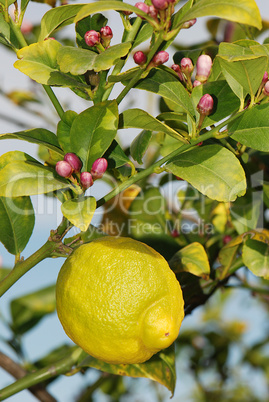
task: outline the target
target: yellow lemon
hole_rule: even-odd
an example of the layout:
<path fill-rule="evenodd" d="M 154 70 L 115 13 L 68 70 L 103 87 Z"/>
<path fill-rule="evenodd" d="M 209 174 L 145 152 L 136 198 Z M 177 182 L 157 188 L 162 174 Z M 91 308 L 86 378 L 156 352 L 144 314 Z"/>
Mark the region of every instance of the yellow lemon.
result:
<path fill-rule="evenodd" d="M 109 363 L 117 364 L 124 363 L 128 364 L 144 362 L 157 352 L 171 345 L 177 337 L 184 315 L 184 305 L 181 288 L 174 274 L 165 259 L 157 252 L 145 244 L 130 238 L 118 238 L 109 236 L 97 239 L 76 249 L 62 266 L 57 280 L 56 293 L 57 313 L 67 335 L 86 352 L 92 356 Z"/>

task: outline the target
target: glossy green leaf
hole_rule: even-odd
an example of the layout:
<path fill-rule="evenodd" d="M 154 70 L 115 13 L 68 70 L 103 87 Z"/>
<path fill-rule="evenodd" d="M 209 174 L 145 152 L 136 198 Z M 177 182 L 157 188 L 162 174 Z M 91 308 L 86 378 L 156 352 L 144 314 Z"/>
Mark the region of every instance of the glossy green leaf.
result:
<path fill-rule="evenodd" d="M 57 56 L 62 46 L 60 43 L 51 39 L 40 42 L 34 43 L 29 46 L 23 48 L 18 51 L 17 55 L 19 59 L 14 63 L 14 67 L 31 78 L 32 79 L 37 82 L 44 85 L 72 87 L 83 90 L 86 94 L 89 89 L 86 83 L 75 77 L 60 71 L 57 61 Z"/>
<path fill-rule="evenodd" d="M 184 86 L 183 86 L 175 76 L 162 69 L 153 69 L 146 78 L 139 82 L 136 86 L 136 88 L 149 91 L 157 94 L 171 101 L 177 105 L 187 113 L 194 118 L 195 114 L 195 110 L 188 93 Z"/>
<path fill-rule="evenodd" d="M 37 144 L 42 145 L 54 152 L 55 152 L 63 156 L 63 152 L 60 148 L 59 143 L 55 134 L 48 130 L 41 128 L 36 128 L 28 130 L 11 133 L 0 134 L 0 140 L 5 139 L 14 139 L 23 140 L 28 142 Z"/>
<path fill-rule="evenodd" d="M 216 123 L 235 112 L 240 108 L 240 102 L 238 98 L 231 89 L 227 82 L 224 80 L 219 81 L 206 83 L 206 84 L 195 87 L 193 91 L 191 96 L 193 103 L 194 107 L 196 108 L 198 104 L 201 97 L 205 94 L 209 94 L 213 97 L 214 101 L 214 108 L 212 113 L 204 119 L 201 129 L 212 125 Z"/>
<path fill-rule="evenodd" d="M 30 197 L 22 197 L 10 198 L 0 197 L 0 240 L 10 253 L 16 255 L 22 252 L 27 244 L 33 231 L 35 220 L 34 210 L 31 201 Z"/>
<path fill-rule="evenodd" d="M 111 144 L 103 156 L 107 161 L 108 163 L 108 169 L 110 169 L 117 168 L 129 163 L 130 161 L 128 157 L 124 152 L 124 151 L 121 147 L 116 140 L 113 140 Z"/>
<path fill-rule="evenodd" d="M 38 163 L 38 161 L 27 154 L 23 152 L 19 151 L 10 151 L 0 156 L 0 170 L 10 163 L 16 161 L 30 161 Z"/>
<path fill-rule="evenodd" d="M 269 280 L 269 247 L 268 243 L 266 243 L 251 239 L 249 239 L 244 242 L 242 253 L 243 261 L 246 267 L 255 275 L 263 278 Z"/>
<path fill-rule="evenodd" d="M 135 108 L 136 109 L 129 109 L 120 114 L 119 119 L 119 129 L 123 129 L 132 127 L 133 128 L 139 128 L 144 130 L 151 131 L 162 132 L 169 135 L 178 140 L 185 143 L 189 142 L 184 138 L 176 131 L 160 121 L 155 118 L 148 113 L 143 110 Z"/>
<path fill-rule="evenodd" d="M 210 269 L 209 261 L 207 255 L 203 246 L 199 242 L 194 242 L 183 248 L 178 251 L 172 258 L 169 262 L 171 269 L 175 272 L 188 272 L 192 274 L 203 278 L 204 279 L 209 279 Z"/>
<path fill-rule="evenodd" d="M 29 195 L 42 194 L 52 192 L 56 190 L 67 188 L 71 186 L 68 181 L 62 178 L 58 177 L 54 170 L 37 163 L 26 161 L 16 161 L 5 166 L 0 172 L 0 196 L 7 197 L 16 197 Z"/>
<path fill-rule="evenodd" d="M 89 50 L 85 49 L 68 46 L 63 47 L 58 51 L 57 61 L 63 73 L 70 73 L 74 75 L 80 75 L 84 74 L 88 70 L 93 70 L 96 72 L 107 70 L 111 67 L 116 63 L 118 59 L 126 55 L 131 47 L 130 41 L 125 43 L 119 44 L 110 47 L 103 52 L 99 54 Z"/>
<path fill-rule="evenodd" d="M 75 118 L 70 131 L 70 142 L 72 150 L 80 157 L 83 163 L 83 170 L 90 171 L 92 164 L 97 158 L 101 157 L 108 148 L 117 134 L 118 122 L 118 109 L 117 102 L 114 100 L 100 103 L 87 109 L 81 113 Z"/>
<path fill-rule="evenodd" d="M 246 188 L 246 182 L 244 170 L 238 160 L 233 153 L 218 145 L 206 145 L 181 154 L 166 165 L 166 170 L 185 180 L 202 193 L 212 199 L 225 202 L 234 201 L 237 197 L 245 194 Z"/>
<path fill-rule="evenodd" d="M 12 324 L 12 328 L 15 333 L 21 335 L 23 334 L 32 328 L 46 315 L 54 312 L 56 307 L 55 296 L 55 285 L 47 287 L 32 293 L 20 297 L 11 301 L 10 307 L 11 307 Z"/>
<path fill-rule="evenodd" d="M 231 88 L 237 96 L 241 99 L 243 99 L 245 93 L 250 94 L 253 98 L 261 83 L 265 70 L 267 66 L 268 60 L 267 56 L 244 55 L 242 56 L 217 56 L 224 76 Z M 241 89 L 239 93 L 238 84 L 243 88 L 243 95 Z"/>
<path fill-rule="evenodd" d="M 152 133 L 151 131 L 143 130 L 139 135 L 135 137 L 135 138 L 132 142 L 130 148 L 130 153 L 133 159 L 137 161 L 137 162 L 141 164 L 143 163 L 142 158 L 144 155 L 150 143 L 151 137 L 152 137 Z"/>
<path fill-rule="evenodd" d="M 136 37 L 134 42 L 133 47 L 134 48 L 138 46 L 142 43 L 149 39 L 152 35 L 153 31 L 153 27 L 148 23 L 144 23 L 138 33 Z"/>
<path fill-rule="evenodd" d="M 190 10 L 182 16 L 181 20 L 178 20 L 178 25 L 179 25 L 186 21 L 199 17 L 210 16 L 210 15 L 229 20 L 243 24 L 250 25 L 260 29 L 262 28 L 262 22 L 258 6 L 257 5 L 254 0 L 237 0 L 236 2 L 233 0 L 200 0 L 194 4 L 192 8 L 188 9 Z"/>
<path fill-rule="evenodd" d="M 61 206 L 61 210 L 63 214 L 73 225 L 77 227 L 82 231 L 86 231 L 92 219 L 94 213 L 96 209 L 96 201 L 94 197 L 82 197 L 78 199 L 73 199 L 65 201 Z"/>
<path fill-rule="evenodd" d="M 94 14 L 100 12 L 112 10 L 119 11 L 132 11 L 130 12 L 136 13 L 137 12 L 137 8 L 129 4 L 120 1 L 116 1 L 110 0 L 112 1 L 100 2 L 96 2 L 89 4 L 85 5 L 77 14 L 76 19 L 75 17 L 75 22 L 77 22 L 86 17 L 92 14 Z M 152 18 L 148 15 L 142 11 L 142 13 L 139 9 L 139 15 L 145 19 L 149 21 L 153 21 L 153 18 Z"/>
<path fill-rule="evenodd" d="M 175 357 L 174 344 L 168 348 L 158 353 L 145 363 L 135 364 L 123 364 L 115 365 L 106 363 L 100 360 L 98 360 L 90 356 L 86 357 L 79 365 L 78 367 L 92 367 L 105 372 L 122 376 L 139 377 L 144 377 L 158 382 L 166 387 L 171 392 L 173 397 L 176 380 Z"/>
<path fill-rule="evenodd" d="M 57 136 L 59 143 L 63 149 L 64 153 L 72 152 L 72 149 L 70 143 L 70 132 L 72 124 L 74 120 L 77 116 L 79 114 L 71 110 L 67 110 L 62 116 L 57 126 Z"/>
<path fill-rule="evenodd" d="M 265 152 L 269 152 L 269 123 L 268 118 L 269 108 L 269 104 L 261 104 L 251 108 L 247 110 L 232 123 L 228 127 L 228 131 L 232 138 L 242 144 L 254 149 Z"/>
<path fill-rule="evenodd" d="M 57 29 L 66 25 L 74 23 L 74 19 L 81 8 L 82 9 L 86 4 L 70 4 L 54 8 L 45 13 L 41 20 L 41 29 L 38 41 L 42 41 L 48 37 Z"/>

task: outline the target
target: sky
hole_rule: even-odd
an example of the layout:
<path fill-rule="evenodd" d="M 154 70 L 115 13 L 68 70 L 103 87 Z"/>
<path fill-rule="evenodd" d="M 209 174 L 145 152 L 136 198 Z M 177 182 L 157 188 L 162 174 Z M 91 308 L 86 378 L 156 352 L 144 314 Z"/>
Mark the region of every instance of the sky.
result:
<path fill-rule="evenodd" d="M 24 294 L 55 283 L 63 259 L 50 259 L 42 262 L 23 277 L 1 299 L 0 311 L 8 321 L 9 318 L 9 304 L 11 300 Z M 24 336 L 24 342 L 26 354 L 29 358 L 34 360 L 40 358 L 56 346 L 69 341 L 62 328 L 55 313 L 44 319 L 39 325 Z M 60 207 L 57 202 L 46 199 L 42 196 L 31 197 L 37 213 L 35 228 L 29 243 L 22 254 L 26 257 L 30 255 L 45 242 L 51 229 L 56 228 L 61 219 Z M 11 53 L 0 47 L 0 88 L 7 90 L 28 88 L 29 82 L 25 76 L 11 66 L 17 58 Z M 21 130 L 13 121 L 22 121 L 26 127 L 39 127 L 41 123 L 40 119 L 20 110 L 7 100 L 0 96 L 0 111 L 9 117 L 10 121 L 0 120 L 0 133 L 11 132 Z M 52 385 L 50 389 L 53 395 L 61 395 L 59 402 L 72 402 L 79 389 L 85 383 L 85 379 L 80 375 L 67 378 L 63 377 Z M 36 157 L 37 148 L 31 144 L 13 140 L 0 141 L 0 155 L 6 152 L 18 149 Z M 181 41 L 189 44 L 199 36 L 199 40 L 206 40 L 208 35 L 204 28 L 205 19 L 201 18 L 193 28 L 184 32 Z M 57 90 L 56 92 L 63 104 L 78 112 L 88 107 L 86 102 L 79 98 L 75 97 L 68 101 L 70 92 L 66 90 Z M 26 16 L 32 22 L 38 21 L 41 15 L 48 10 L 48 6 L 32 2 Z M 26 391 L 7 399 L 11 402 L 26 402 L 37 401 Z M 140 108 L 144 108 L 141 102 L 146 104 L 151 101 L 151 95 L 147 94 L 137 102 L 137 95 L 135 91 L 129 100 L 134 108 L 138 103 Z M 0 243 L 0 254 L 3 258 L 4 266 L 11 267 L 15 258 L 8 253 Z M 257 0 L 262 16 L 269 19 L 269 0 Z M 98 198 L 107 192 L 107 187 L 97 183 L 92 190 L 92 195 Z M 117 33 L 118 20 L 114 20 L 114 13 L 109 13 L 110 18 L 109 23 L 115 33 L 114 40 L 116 44 L 119 37 Z M 12 378 L 0 369 L 0 388 L 12 382 Z M 57 122 L 57 117 L 48 101 L 43 113 L 53 116 L 52 128 Z M 0 334 L 4 337 L 9 335 L 5 327 L 0 322 Z M 146 380 L 141 388 L 143 397 L 148 390 Z M 15 358 L 11 349 L 6 349 L 6 353 Z M 92 374 L 92 381 L 99 376 L 97 372 Z M 258 324 L 262 321 L 264 316 L 256 317 Z M 104 398 L 100 395 L 98 401 L 103 402 Z M 151 396 L 149 392 L 147 400 L 151 402 Z M 95 217 L 93 223 L 97 223 L 99 218 Z M 167 391 L 167 402 L 171 396 Z M 175 401 L 181 395 L 176 393 Z M 0 348 L 4 350 L 3 346 L 0 340 Z M 122 109 L 126 106 L 123 102 Z M 136 1 L 130 1 L 132 5 Z"/>

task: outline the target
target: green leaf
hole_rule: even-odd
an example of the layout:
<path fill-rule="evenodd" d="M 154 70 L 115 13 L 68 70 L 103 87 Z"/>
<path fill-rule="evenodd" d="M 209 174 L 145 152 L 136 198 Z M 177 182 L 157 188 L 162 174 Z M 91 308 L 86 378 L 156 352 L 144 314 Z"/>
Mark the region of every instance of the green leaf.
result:
<path fill-rule="evenodd" d="M 173 159 L 171 162 L 166 165 L 166 170 L 185 180 L 202 193 L 212 199 L 227 202 L 234 201 L 237 197 L 245 194 L 246 188 L 246 182 L 244 170 L 238 160 L 233 153 L 218 145 L 206 145 L 186 152 Z"/>
<path fill-rule="evenodd" d="M 74 75 L 81 75 L 85 73 L 89 70 L 93 70 L 96 72 L 107 70 L 112 67 L 116 63 L 118 59 L 126 55 L 131 47 L 131 43 L 129 42 L 124 43 L 113 46 L 110 47 L 103 52 L 99 54 L 89 50 L 85 49 L 77 48 L 70 46 L 66 46 L 61 48 L 58 53 L 57 59 L 60 69 L 63 73 L 70 73 Z"/>
<path fill-rule="evenodd" d="M 266 243 L 251 239 L 249 239 L 244 242 L 242 253 L 243 261 L 246 267 L 255 275 L 263 278 L 269 280 L 269 247 L 268 243 Z"/>
<path fill-rule="evenodd" d="M 37 144 L 42 145 L 54 152 L 55 152 L 63 157 L 63 153 L 60 147 L 59 143 L 55 134 L 48 130 L 41 128 L 36 128 L 28 130 L 11 133 L 0 134 L 0 140 L 5 139 L 14 139 L 23 140 L 28 142 Z"/>
<path fill-rule="evenodd" d="M 190 10 L 182 16 L 181 20 L 178 20 L 178 26 L 184 22 L 195 18 L 213 15 L 220 18 L 229 20 L 243 24 L 250 25 L 260 29 L 262 28 L 262 22 L 258 6 L 257 5 L 254 0 L 237 0 L 236 2 L 233 0 L 201 0 L 196 2 Z"/>
<path fill-rule="evenodd" d="M 96 2 L 89 4 L 85 5 L 77 14 L 76 19 L 75 17 L 75 22 L 77 22 L 86 17 L 92 14 L 94 14 L 100 12 L 111 10 L 120 11 L 132 11 L 130 12 L 136 13 L 137 12 L 137 8 L 133 6 L 123 2 L 119 1 L 115 1 L 111 0 L 113 1 L 100 2 Z M 140 10 L 139 11 L 139 15 L 145 19 L 149 21 L 155 21 L 149 15 Z"/>
<path fill-rule="evenodd" d="M 96 209 L 96 201 L 94 197 L 82 197 L 78 199 L 73 199 L 65 201 L 61 206 L 61 210 L 63 214 L 73 225 L 77 227 L 82 231 L 86 231 L 92 219 L 94 213 Z"/>
<path fill-rule="evenodd" d="M 0 197 L 0 240 L 6 248 L 11 254 L 17 255 L 23 251 L 29 240 L 33 230 L 35 221 L 34 209 L 33 208 L 30 197 L 22 197 L 10 198 Z"/>
<path fill-rule="evenodd" d="M 129 163 L 130 161 L 128 157 L 126 155 L 121 147 L 116 140 L 113 140 L 111 144 L 103 156 L 107 161 L 108 163 L 108 169 L 110 169 L 117 168 Z"/>
<path fill-rule="evenodd" d="M 134 48 L 138 46 L 142 43 L 150 38 L 151 38 L 153 31 L 153 27 L 148 23 L 144 23 L 138 33 L 136 37 L 132 48 L 134 49 Z"/>
<path fill-rule="evenodd" d="M 63 86 L 81 89 L 85 92 L 89 91 L 89 88 L 86 83 L 81 81 L 81 79 L 75 77 L 61 72 L 57 63 L 57 56 L 62 46 L 60 43 L 55 40 L 50 39 L 42 42 L 34 43 L 17 51 L 18 60 L 14 63 L 14 67 L 31 78 L 32 79 L 37 82 L 44 85 L 59 86 Z"/>
<path fill-rule="evenodd" d="M 259 218 L 262 213 L 262 198 L 260 193 L 255 190 L 248 189 L 244 197 L 237 199 L 235 202 L 231 204 L 230 211 L 230 215 L 234 226 L 238 234 L 242 234 L 250 230 L 256 229 L 259 219 Z"/>
<path fill-rule="evenodd" d="M 59 143 L 63 149 L 64 153 L 72 152 L 72 149 L 70 143 L 70 132 L 72 124 L 75 119 L 78 115 L 76 112 L 69 110 L 64 113 L 61 118 L 57 126 L 57 136 Z"/>
<path fill-rule="evenodd" d="M 32 328 L 46 315 L 51 313 L 55 311 L 56 306 L 55 299 L 55 285 L 47 287 L 30 294 L 20 297 L 11 301 L 10 307 L 11 307 L 12 324 L 12 328 L 15 333 L 21 335 L 23 334 Z"/>
<path fill-rule="evenodd" d="M 54 170 L 37 163 L 26 161 L 15 161 L 5 166 L 0 172 L 0 196 L 7 197 L 17 197 L 29 195 L 42 194 L 52 192 L 56 190 L 67 188 L 71 186 L 68 181 L 57 176 Z"/>
<path fill-rule="evenodd" d="M 176 77 L 162 69 L 153 69 L 146 78 L 139 82 L 136 86 L 136 88 L 149 91 L 157 94 L 173 102 L 177 105 L 193 118 L 196 113 L 190 97 L 187 91 L 183 85 L 179 81 Z"/>
<path fill-rule="evenodd" d="M 233 92 L 227 82 L 223 80 L 213 82 L 209 82 L 203 85 L 199 85 L 193 89 L 191 97 L 195 108 L 198 104 L 201 97 L 205 94 L 209 94 L 213 97 L 214 101 L 214 108 L 213 113 L 205 118 L 201 127 L 201 129 L 212 125 L 218 122 L 238 110 L 240 106 L 240 102 L 237 96 Z"/>
<path fill-rule="evenodd" d="M 133 109 L 129 109 L 120 114 L 119 119 L 119 129 L 131 128 L 138 128 L 149 131 L 163 132 L 171 136 L 176 139 L 185 143 L 189 142 L 184 138 L 176 131 L 158 120 L 145 111 L 140 109 L 135 108 Z"/>
<path fill-rule="evenodd" d="M 42 41 L 48 37 L 57 29 L 66 25 L 74 23 L 74 19 L 81 8 L 82 9 L 86 4 L 70 4 L 54 8 L 45 13 L 41 20 L 41 29 L 38 41 Z"/>
<path fill-rule="evenodd" d="M 135 137 L 135 138 L 132 142 L 130 148 L 130 153 L 133 159 L 137 161 L 139 164 L 143 164 L 142 158 L 148 147 L 152 136 L 152 132 L 151 131 L 143 130 L 139 135 Z"/>
<path fill-rule="evenodd" d="M 219 55 L 217 56 L 224 76 L 231 88 L 237 96 L 241 99 L 243 99 L 246 93 L 250 94 L 252 98 L 253 98 L 260 85 L 265 71 L 268 63 L 268 57 L 264 55 L 264 56 L 245 54 L 246 55 L 225 56 Z M 240 87 L 240 85 L 243 89 L 243 93 Z M 221 53 L 221 46 L 220 51 Z"/>
<path fill-rule="evenodd" d="M 199 242 L 194 242 L 178 251 L 172 258 L 169 262 L 171 269 L 175 272 L 188 272 L 192 274 L 203 278 L 204 279 L 209 279 L 210 269 L 209 261 L 206 253 L 204 248 Z"/>
<path fill-rule="evenodd" d="M 80 157 L 83 163 L 83 170 L 90 171 L 92 164 L 97 158 L 101 157 L 108 148 L 117 134 L 118 122 L 118 109 L 117 102 L 114 100 L 100 103 L 87 109 L 81 113 L 75 118 L 70 131 L 70 142 L 72 150 Z"/>
<path fill-rule="evenodd" d="M 10 163 L 16 161 L 30 161 L 38 163 L 38 161 L 27 154 L 23 152 L 19 151 L 10 151 L 0 156 L 0 170 Z"/>
<path fill-rule="evenodd" d="M 143 222 L 155 224 L 160 224 L 163 229 L 166 222 L 165 217 L 166 201 L 160 191 L 157 187 L 152 187 L 147 189 L 143 192 L 141 191 L 131 204 L 130 209 L 130 213 L 131 217 L 140 221 Z"/>
<path fill-rule="evenodd" d="M 138 364 L 126 364 L 112 365 L 96 359 L 90 356 L 86 357 L 77 367 L 92 367 L 102 371 L 117 375 L 135 377 L 144 377 L 158 382 L 166 387 L 171 392 L 173 397 L 176 380 L 175 357 L 174 344 L 168 348 L 158 353 L 146 362 Z"/>
<path fill-rule="evenodd" d="M 261 104 L 248 109 L 232 123 L 228 126 L 228 130 L 229 134 L 233 133 L 230 137 L 242 144 L 254 149 L 265 152 L 269 152 L 269 123 L 268 118 L 269 108 L 269 104 Z"/>

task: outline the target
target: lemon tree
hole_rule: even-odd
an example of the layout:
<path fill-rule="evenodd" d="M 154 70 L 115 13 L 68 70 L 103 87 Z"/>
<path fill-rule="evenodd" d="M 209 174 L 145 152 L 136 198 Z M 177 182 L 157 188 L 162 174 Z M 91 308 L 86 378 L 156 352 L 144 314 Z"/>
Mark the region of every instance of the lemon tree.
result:
<path fill-rule="evenodd" d="M 33 146 L 34 151 L 14 150 L 0 151 L 0 239 L 4 261 L 0 258 L 0 295 L 10 307 L 10 314 L 0 313 L 1 324 L 6 328 L 0 338 L 0 366 L 15 377 L 14 382 L 0 378 L 0 401 L 26 389 L 42 400 L 54 400 L 51 384 L 62 374 L 79 376 L 86 371 L 98 377 L 92 385 L 84 375 L 80 401 L 93 400 L 95 391 L 109 394 L 111 400 L 119 400 L 126 395 L 136 399 L 138 377 L 146 377 L 154 399 L 161 400 L 166 386 L 172 397 L 176 391 L 180 399 L 189 381 L 184 381 L 187 371 L 198 385 L 196 393 L 189 389 L 189 400 L 257 400 L 256 390 L 245 384 L 240 368 L 232 366 L 229 357 L 236 343 L 239 349 L 248 326 L 243 322 L 225 321 L 221 313 L 229 297 L 234 298 L 228 289 L 242 288 L 264 307 L 268 301 L 268 249 L 269 167 L 268 163 L 269 139 L 268 21 L 263 21 L 255 0 L 190 0 L 183 2 L 167 0 L 152 0 L 131 4 L 121 1 L 91 1 L 87 4 L 59 4 L 52 0 L 41 1 L 49 8 L 36 26 L 27 20 L 29 1 L 0 0 L 0 42 L 4 60 L 9 50 L 15 56 L 13 73 L 30 81 L 29 89 L 7 88 L 12 84 L 8 78 L 0 92 L 6 105 L 14 105 L 14 114 L 0 113 L 0 120 L 13 127 L 1 131 L 0 140 L 12 140 Z M 23 337 L 50 314 L 55 314 L 63 341 L 37 361 L 29 361 Z M 22 290 L 24 276 L 42 261 L 59 258 L 56 273 L 48 287 L 42 284 L 30 293 L 16 295 L 9 290 L 16 282 Z M 49 206 L 54 199 L 61 217 L 59 227 L 51 229 L 44 244 L 30 255 L 35 219 L 39 222 L 39 201 Z M 263 382 L 268 376 L 267 340 L 260 324 L 254 327 L 262 332 L 259 341 L 241 349 L 240 364 L 259 370 Z M 206 17 L 207 39 L 201 43 L 197 19 Z M 200 325 L 187 317 L 200 306 Z M 189 46 L 182 42 L 186 31 L 194 36 L 194 43 Z M 20 121 L 16 114 L 20 107 L 25 119 Z M 6 255 L 14 257 L 14 262 L 5 263 Z M 33 270 L 24 279 L 31 284 Z M 153 382 L 163 384 L 161 392 Z M 209 383 L 214 371 L 215 383 Z"/>

